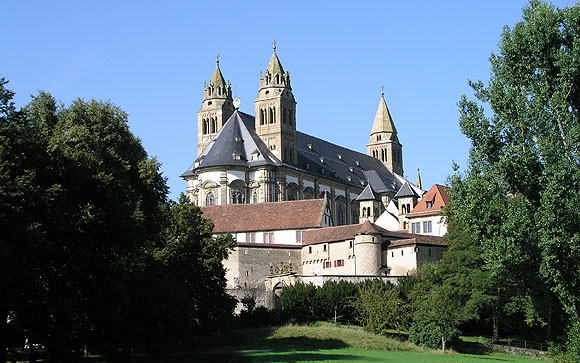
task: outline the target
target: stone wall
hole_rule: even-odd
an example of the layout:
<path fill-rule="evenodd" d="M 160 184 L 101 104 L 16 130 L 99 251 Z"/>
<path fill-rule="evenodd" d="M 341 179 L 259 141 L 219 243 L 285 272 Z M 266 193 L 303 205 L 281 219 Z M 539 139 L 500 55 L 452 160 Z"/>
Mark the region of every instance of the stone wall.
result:
<path fill-rule="evenodd" d="M 256 288 L 260 289 L 264 287 L 266 277 L 272 274 L 287 272 L 300 272 L 300 254 L 301 246 L 291 247 L 262 244 L 251 245 L 246 244 L 237 246 L 223 263 L 226 269 L 227 289 L 248 288 Z"/>

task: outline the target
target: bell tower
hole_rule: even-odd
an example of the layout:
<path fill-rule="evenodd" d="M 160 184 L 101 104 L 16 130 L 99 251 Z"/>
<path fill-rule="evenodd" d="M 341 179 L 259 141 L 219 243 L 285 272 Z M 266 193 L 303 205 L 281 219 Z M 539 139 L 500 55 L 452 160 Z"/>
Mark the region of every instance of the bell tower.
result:
<path fill-rule="evenodd" d="M 384 87 L 381 87 L 381 98 L 370 135 L 370 139 L 367 145 L 367 154 L 382 161 L 385 166 L 392 172 L 396 173 L 403 177 L 402 145 L 399 142 L 396 129 L 384 98 Z"/>
<path fill-rule="evenodd" d="M 284 71 L 276 52 L 276 43 L 274 40 L 273 45 L 273 53 L 265 73 L 260 75 L 260 86 L 257 97 L 255 101 L 255 130 L 272 152 L 280 159 L 285 162 L 292 163 L 296 163 L 297 159 L 296 134 L 296 102 L 293 95 L 290 80 L 290 73 Z"/>
<path fill-rule="evenodd" d="M 216 67 L 209 84 L 204 84 L 204 93 L 203 102 L 198 112 L 198 134 L 197 155 L 199 156 L 212 139 L 213 139 L 232 114 L 234 109 L 231 84 L 224 79 L 219 66 L 219 53 L 216 57 Z"/>

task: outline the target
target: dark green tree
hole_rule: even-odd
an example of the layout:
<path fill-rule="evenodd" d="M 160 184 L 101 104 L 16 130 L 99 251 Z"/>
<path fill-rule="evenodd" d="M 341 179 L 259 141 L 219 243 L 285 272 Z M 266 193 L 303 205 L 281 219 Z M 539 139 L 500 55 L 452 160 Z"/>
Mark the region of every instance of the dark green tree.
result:
<path fill-rule="evenodd" d="M 172 206 L 168 202 L 166 181 L 159 172 L 160 164 L 146 153 L 139 140 L 129 131 L 126 114 L 120 108 L 105 102 L 76 100 L 69 107 L 59 106 L 51 95 L 41 92 L 23 110 L 17 111 L 11 102 L 12 93 L 5 88 L 6 81 L 0 80 L 0 237 L 0 288 L 4 292 L 0 302 L 0 345 L 8 342 L 7 329 L 11 328 L 32 341 L 47 344 L 53 361 L 65 361 L 72 353 L 92 350 L 103 353 L 128 352 L 132 350 L 157 352 L 178 347 L 183 341 L 192 342 L 195 334 L 208 335 L 232 310 L 232 300 L 225 295 L 225 273 L 221 264 L 233 242 L 231 237 L 212 238 L 212 224 L 202 218 L 199 209 L 186 203 L 184 199 Z M 0 361 L 4 361 L 5 347 L 0 347 Z M 10 328 L 5 325 L 10 316 Z"/>
<path fill-rule="evenodd" d="M 529 291 L 526 306 L 536 308 L 542 304 L 532 298 L 542 289 L 534 277 L 539 274 L 556 295 L 572 324 L 578 324 L 580 317 L 580 226 L 577 222 L 580 218 L 580 125 L 578 116 L 580 103 L 580 4 L 562 10 L 535 0 L 523 9 L 523 19 L 512 28 L 504 27 L 498 52 L 490 57 L 492 74 L 488 85 L 481 82 L 471 83 L 477 100 L 470 100 L 464 96 L 460 99 L 460 125 L 463 133 L 471 140 L 470 163 L 466 174 L 457 178 L 452 195 L 454 213 L 470 231 L 482 248 L 485 268 L 495 278 L 501 275 L 513 276 L 515 282 L 524 282 L 523 288 Z M 509 283 L 498 288 L 512 288 Z M 543 319 L 537 308 L 535 316 Z M 476 198 L 477 192 L 485 198 Z"/>

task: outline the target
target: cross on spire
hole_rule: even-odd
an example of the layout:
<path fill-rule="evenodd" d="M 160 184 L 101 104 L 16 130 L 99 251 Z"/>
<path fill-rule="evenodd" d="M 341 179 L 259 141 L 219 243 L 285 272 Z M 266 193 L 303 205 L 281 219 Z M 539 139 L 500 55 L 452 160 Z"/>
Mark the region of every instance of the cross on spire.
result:
<path fill-rule="evenodd" d="M 276 43 L 277 43 L 274 39 L 273 44 L 273 49 L 275 53 L 276 50 Z"/>
<path fill-rule="evenodd" d="M 381 86 L 381 96 L 384 96 L 384 86 Z"/>
<path fill-rule="evenodd" d="M 219 59 L 220 55 L 218 54 L 216 54 L 216 65 L 219 64 Z"/>

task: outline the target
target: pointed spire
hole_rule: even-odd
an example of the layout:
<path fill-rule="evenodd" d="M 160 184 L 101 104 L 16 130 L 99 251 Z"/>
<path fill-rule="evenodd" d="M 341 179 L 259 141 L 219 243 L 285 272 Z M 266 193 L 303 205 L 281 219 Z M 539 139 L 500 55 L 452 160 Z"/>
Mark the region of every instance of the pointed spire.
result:
<path fill-rule="evenodd" d="M 284 73 L 284 71 L 276 52 L 276 43 L 277 43 L 274 39 L 273 44 L 273 53 L 268 66 L 267 68 L 267 72 L 268 72 L 272 75 L 279 74 L 281 78 Z"/>
<path fill-rule="evenodd" d="M 392 133 L 396 133 L 397 132 L 393 122 L 384 97 L 384 88 L 385 87 L 381 86 L 381 97 L 378 109 L 375 118 L 372 129 L 371 134 L 383 132 Z"/>
<path fill-rule="evenodd" d="M 420 173 L 419 168 L 417 168 L 417 178 L 416 185 L 419 189 L 423 189 L 422 188 Z"/>
<path fill-rule="evenodd" d="M 216 67 L 210 82 L 210 85 L 217 87 L 221 86 L 222 87 L 226 86 L 226 82 L 221 72 L 219 65 L 219 59 L 220 55 L 216 53 Z"/>

